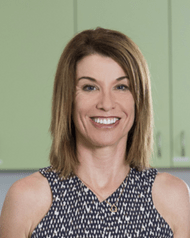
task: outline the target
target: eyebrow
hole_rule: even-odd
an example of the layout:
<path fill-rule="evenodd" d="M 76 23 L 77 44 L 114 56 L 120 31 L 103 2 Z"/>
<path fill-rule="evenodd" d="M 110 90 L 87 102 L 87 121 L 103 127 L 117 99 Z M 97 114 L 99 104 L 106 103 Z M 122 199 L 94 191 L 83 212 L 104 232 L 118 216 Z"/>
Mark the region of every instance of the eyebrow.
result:
<path fill-rule="evenodd" d="M 94 78 L 86 76 L 83 76 L 79 78 L 78 81 L 82 79 L 87 79 L 94 82 L 96 82 L 98 81 Z M 129 79 L 129 77 L 127 76 L 123 76 L 116 79 L 118 81 L 125 79 Z"/>

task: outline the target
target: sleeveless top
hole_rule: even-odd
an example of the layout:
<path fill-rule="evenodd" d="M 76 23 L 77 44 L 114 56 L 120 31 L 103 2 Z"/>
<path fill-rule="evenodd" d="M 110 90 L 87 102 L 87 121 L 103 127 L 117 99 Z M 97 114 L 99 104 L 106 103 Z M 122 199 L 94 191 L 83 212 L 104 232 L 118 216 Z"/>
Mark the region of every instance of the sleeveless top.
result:
<path fill-rule="evenodd" d="M 124 179 L 123 183 L 119 186 L 115 192 L 110 195 L 107 199 L 102 202 L 100 202 L 94 193 L 87 187 L 83 183 L 76 175 L 63 180 L 59 176 L 59 174 L 52 170 L 50 170 L 51 166 L 48 167 L 40 169 L 39 172 L 47 178 L 52 191 L 53 201 L 51 207 L 47 213 L 36 227 L 32 233 L 31 238 L 95 238 L 133 238 L 137 237 L 142 238 L 173 238 L 173 232 L 168 224 L 155 208 L 152 197 L 152 186 L 158 171 L 156 169 L 152 168 L 138 172 L 135 168 L 131 168 L 129 175 Z M 114 204 L 117 208 L 116 212 L 110 210 L 110 204 Z"/>

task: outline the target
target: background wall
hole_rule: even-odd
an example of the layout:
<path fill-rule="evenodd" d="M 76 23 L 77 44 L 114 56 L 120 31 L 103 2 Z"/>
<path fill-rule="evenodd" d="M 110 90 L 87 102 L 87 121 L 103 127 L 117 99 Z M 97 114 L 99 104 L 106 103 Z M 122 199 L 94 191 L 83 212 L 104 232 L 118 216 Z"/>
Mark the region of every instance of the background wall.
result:
<path fill-rule="evenodd" d="M 48 130 L 50 122 L 52 87 L 57 64 L 61 53 L 66 44 L 76 33 L 89 28 L 103 27 L 118 30 L 128 35 L 139 46 L 147 61 L 150 68 L 155 120 L 155 152 L 151 164 L 162 172 L 167 172 L 184 180 L 190 187 L 190 141 L 189 106 L 190 96 L 189 92 L 190 84 L 189 76 L 190 72 L 190 52 L 189 48 L 190 36 L 190 4 L 189 0 L 161 0 L 157 1 L 145 0 L 132 1 L 128 0 L 95 0 L 55 0 L 28 1 L 16 0 L 0 1 L 0 12 L 1 46 L 0 62 L 2 66 L 0 73 L 0 106 L 1 110 L 0 121 L 0 210 L 8 189 L 16 180 L 25 177 L 41 168 L 49 165 L 48 157 L 51 140 Z"/>

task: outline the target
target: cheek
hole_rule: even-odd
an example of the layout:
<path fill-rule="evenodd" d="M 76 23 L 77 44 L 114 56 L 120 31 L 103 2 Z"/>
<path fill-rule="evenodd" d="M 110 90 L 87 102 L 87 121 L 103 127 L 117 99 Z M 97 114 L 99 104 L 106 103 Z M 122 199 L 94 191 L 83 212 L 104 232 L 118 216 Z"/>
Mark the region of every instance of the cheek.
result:
<path fill-rule="evenodd" d="M 133 97 L 129 97 L 131 98 L 128 98 L 127 104 L 125 104 L 125 107 L 123 107 L 127 116 L 128 126 L 131 127 L 133 126 L 135 119 L 135 103 Z"/>
<path fill-rule="evenodd" d="M 95 99 L 95 98 L 92 94 L 91 96 L 87 95 L 84 95 L 83 93 L 79 92 L 78 94 L 77 92 L 74 103 L 75 112 L 78 113 L 82 114 L 89 111 L 94 105 Z"/>
<path fill-rule="evenodd" d="M 121 99 L 120 102 L 120 106 L 121 104 L 123 109 L 126 113 L 127 114 L 135 114 L 135 104 L 132 94 L 131 94 L 126 97 Z"/>
<path fill-rule="evenodd" d="M 73 119 L 75 126 L 79 126 L 84 125 L 86 116 L 88 115 L 90 110 L 92 107 L 92 106 L 89 102 L 89 100 L 85 99 L 83 98 L 85 97 L 79 97 L 79 96 L 75 98 L 75 100 L 73 110 Z"/>

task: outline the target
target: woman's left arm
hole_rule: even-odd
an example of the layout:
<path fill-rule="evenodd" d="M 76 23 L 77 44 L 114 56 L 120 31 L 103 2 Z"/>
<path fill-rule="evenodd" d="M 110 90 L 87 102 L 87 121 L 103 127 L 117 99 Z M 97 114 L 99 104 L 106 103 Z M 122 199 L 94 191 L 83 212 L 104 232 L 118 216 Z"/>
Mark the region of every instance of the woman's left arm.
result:
<path fill-rule="evenodd" d="M 190 190 L 187 184 L 182 180 L 177 177 L 172 175 L 168 173 L 158 173 L 154 182 L 152 191 L 153 199 L 155 207 L 161 215 L 169 225 L 174 234 L 174 238 L 190 238 Z"/>
<path fill-rule="evenodd" d="M 182 180 L 178 180 L 178 182 L 173 186 L 171 186 L 173 191 L 171 191 L 174 197 L 173 202 L 174 202 L 172 208 L 173 206 L 173 212 L 174 216 L 172 220 L 173 220 L 174 228 L 174 238 L 190 238 L 190 190 L 187 184 Z"/>

